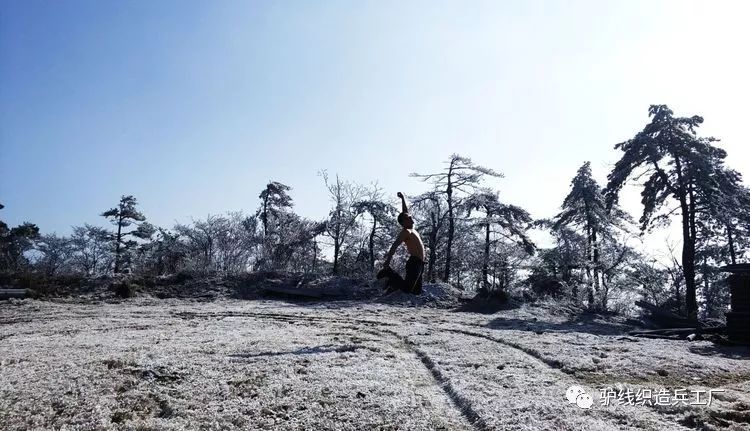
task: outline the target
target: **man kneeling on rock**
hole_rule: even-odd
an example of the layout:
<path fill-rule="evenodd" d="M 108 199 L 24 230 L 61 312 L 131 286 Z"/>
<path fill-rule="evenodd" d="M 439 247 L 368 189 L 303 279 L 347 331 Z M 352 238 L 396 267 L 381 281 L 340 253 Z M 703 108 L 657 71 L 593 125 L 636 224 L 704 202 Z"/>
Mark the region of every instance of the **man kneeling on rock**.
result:
<path fill-rule="evenodd" d="M 388 278 L 386 295 L 398 289 L 407 293 L 418 294 L 422 294 L 422 275 L 425 262 L 425 249 L 421 238 L 419 234 L 414 228 L 414 221 L 409 213 L 405 199 L 402 193 L 398 192 L 397 196 L 401 199 L 402 205 L 402 211 L 398 216 L 397 221 L 403 228 L 397 237 L 387 254 L 384 261 L 383 268 L 377 275 L 377 279 Z M 404 278 L 390 268 L 390 262 L 395 252 L 401 243 L 405 244 L 410 256 L 407 261 L 405 271 L 406 273 Z"/>

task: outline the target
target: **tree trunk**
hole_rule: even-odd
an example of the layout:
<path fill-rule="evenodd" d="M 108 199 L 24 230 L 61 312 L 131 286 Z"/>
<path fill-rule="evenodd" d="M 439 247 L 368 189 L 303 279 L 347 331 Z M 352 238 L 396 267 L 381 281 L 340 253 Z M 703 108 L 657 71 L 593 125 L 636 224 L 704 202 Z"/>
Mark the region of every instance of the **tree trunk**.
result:
<path fill-rule="evenodd" d="M 677 312 L 682 314 L 684 301 L 681 295 L 680 288 L 680 280 L 678 276 L 670 276 L 674 285 L 674 298 L 676 302 L 677 306 Z M 683 277 L 684 279 L 684 272 Z"/>
<path fill-rule="evenodd" d="M 587 289 L 588 299 L 587 297 L 588 304 L 588 308 L 591 309 L 595 308 L 595 300 L 594 293 L 592 285 L 591 265 L 592 259 L 592 238 L 590 225 L 587 222 L 586 231 L 587 242 L 586 255 L 586 277 Z"/>
<path fill-rule="evenodd" d="M 593 257 L 592 262 L 593 264 L 594 290 L 595 295 L 598 295 L 603 300 L 601 296 L 600 290 L 599 263 L 600 258 L 599 255 L 599 248 L 596 228 L 594 226 L 592 229 L 592 237 Z"/>
<path fill-rule="evenodd" d="M 510 270 L 507 258 L 503 258 L 501 261 L 500 276 L 500 282 L 498 285 L 498 290 L 501 292 L 506 292 L 509 286 L 510 282 Z"/>
<path fill-rule="evenodd" d="M 490 226 L 489 215 L 486 224 L 485 240 L 483 262 L 483 267 L 482 271 L 483 277 L 483 284 L 484 288 L 489 290 L 488 284 L 488 268 L 489 262 L 490 240 Z"/>
<path fill-rule="evenodd" d="M 608 300 L 609 286 L 606 275 L 603 275 L 602 278 L 601 302 L 601 310 L 605 312 L 607 311 L 608 307 Z"/>
<path fill-rule="evenodd" d="M 264 233 L 264 241 L 267 237 L 267 225 L 268 221 L 267 216 L 267 207 L 268 197 L 266 196 L 263 201 L 263 206 L 262 221 Z"/>
<path fill-rule="evenodd" d="M 334 275 L 338 275 L 338 258 L 342 240 L 341 237 L 341 203 L 340 188 L 338 185 L 338 175 L 337 177 L 337 194 L 336 213 L 335 224 L 334 247 L 334 262 L 332 271 Z"/>
<path fill-rule="evenodd" d="M 429 236 L 429 241 L 430 255 L 428 263 L 428 275 L 427 279 L 431 282 L 434 282 L 435 278 L 434 272 L 436 257 L 437 235 L 438 228 L 434 213 L 431 213 L 431 220 L 432 224 L 431 229 Z"/>
<path fill-rule="evenodd" d="M 122 216 L 118 216 L 118 228 L 116 236 L 116 248 L 115 253 L 114 272 L 115 274 L 119 273 L 120 269 L 120 250 L 122 234 L 121 235 L 122 227 L 122 220 L 123 222 Z"/>
<path fill-rule="evenodd" d="M 571 278 L 571 264 L 570 266 L 571 259 L 569 247 L 568 243 L 563 243 L 564 247 L 564 253 L 563 260 L 560 267 L 562 280 L 565 284 L 570 284 Z M 578 285 L 574 283 L 572 286 L 572 295 L 573 299 L 577 302 L 579 293 L 578 289 Z M 558 240 L 558 248 L 560 248 L 560 243 Z"/>
<path fill-rule="evenodd" d="M 695 269 L 695 238 L 692 234 L 694 231 L 694 224 L 695 216 L 691 211 L 694 207 L 694 202 L 688 203 L 688 187 L 684 182 L 681 162 L 679 157 L 674 157 L 678 180 L 678 184 L 677 193 L 680 204 L 682 215 L 682 223 L 683 245 L 681 258 L 686 287 L 685 298 L 687 317 L 691 319 L 696 319 L 698 310 L 696 294 Z"/>
<path fill-rule="evenodd" d="M 317 258 L 317 242 L 315 238 L 313 238 L 313 253 L 312 272 L 314 273 L 316 272 Z"/>
<path fill-rule="evenodd" d="M 447 193 L 448 215 L 448 228 L 444 271 L 443 280 L 447 283 L 449 282 L 451 261 L 451 253 L 455 227 L 454 224 L 454 213 L 452 197 L 452 186 L 449 175 L 448 180 Z"/>
<path fill-rule="evenodd" d="M 693 239 L 690 234 L 690 216 L 688 206 L 683 195 L 681 201 L 681 205 L 683 213 L 682 218 L 683 244 L 681 260 L 686 287 L 685 297 L 686 309 L 688 318 L 696 318 L 698 309 L 696 295 L 695 270 L 695 245 Z"/>
<path fill-rule="evenodd" d="M 729 250 L 730 252 L 731 264 L 736 264 L 736 252 L 733 238 L 732 227 L 727 224 L 726 226 L 728 242 Z"/>
<path fill-rule="evenodd" d="M 334 260 L 333 269 L 332 271 L 334 275 L 338 275 L 338 257 L 340 249 L 340 245 L 338 239 L 334 239 Z"/>
<path fill-rule="evenodd" d="M 373 223 L 369 238 L 369 247 L 370 267 L 370 271 L 374 271 L 375 266 L 374 264 L 375 260 L 374 253 L 374 238 L 376 231 L 377 220 L 373 215 Z"/>
<path fill-rule="evenodd" d="M 710 309 L 712 308 L 714 299 L 712 293 L 710 289 L 708 268 L 706 258 L 704 255 L 702 264 L 703 282 L 704 295 L 705 299 L 704 318 L 708 317 L 710 314 Z"/>
<path fill-rule="evenodd" d="M 497 288 L 497 278 L 498 280 L 497 273 L 497 264 L 494 264 L 492 267 L 492 280 L 491 287 L 493 290 Z"/>

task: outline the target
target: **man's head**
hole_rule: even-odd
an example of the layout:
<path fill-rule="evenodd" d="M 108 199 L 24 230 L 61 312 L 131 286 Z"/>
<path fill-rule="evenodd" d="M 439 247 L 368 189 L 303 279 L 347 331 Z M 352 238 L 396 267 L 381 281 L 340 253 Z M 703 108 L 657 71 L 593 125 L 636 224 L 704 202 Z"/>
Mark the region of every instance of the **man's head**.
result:
<path fill-rule="evenodd" d="M 403 212 L 398 215 L 397 220 L 399 224 L 403 227 L 407 229 L 409 229 L 413 228 L 414 224 L 412 217 L 407 212 Z"/>

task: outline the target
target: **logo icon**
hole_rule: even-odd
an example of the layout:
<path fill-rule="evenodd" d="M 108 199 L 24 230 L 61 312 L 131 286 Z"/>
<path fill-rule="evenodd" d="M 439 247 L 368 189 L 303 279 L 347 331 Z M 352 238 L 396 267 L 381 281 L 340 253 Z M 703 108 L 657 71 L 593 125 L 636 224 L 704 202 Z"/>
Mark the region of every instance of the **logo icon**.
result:
<path fill-rule="evenodd" d="M 568 387 L 566 394 L 566 398 L 570 404 L 574 404 L 583 409 L 589 409 L 593 404 L 593 399 L 582 387 L 575 385 Z"/>

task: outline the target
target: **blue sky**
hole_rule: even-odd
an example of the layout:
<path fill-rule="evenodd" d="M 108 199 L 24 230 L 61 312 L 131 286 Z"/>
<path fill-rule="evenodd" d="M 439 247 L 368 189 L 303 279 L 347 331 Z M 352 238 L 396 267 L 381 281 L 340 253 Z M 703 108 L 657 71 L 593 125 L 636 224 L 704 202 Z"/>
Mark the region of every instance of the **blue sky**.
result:
<path fill-rule="evenodd" d="M 506 174 L 494 183 L 507 201 L 527 207 L 535 217 L 554 216 L 578 167 L 588 159 L 601 182 L 619 155 L 612 146 L 631 137 L 646 124 L 649 103 L 666 103 L 679 114 L 705 116 L 704 134 L 721 138 L 731 166 L 750 176 L 750 132 L 746 126 L 750 90 L 747 45 L 750 35 L 748 2 L 634 1 L 378 2 L 124 1 L 68 1 L 50 2 L 3 0 L 0 6 L 0 200 L 6 207 L 0 215 L 9 225 L 32 220 L 45 232 L 70 233 L 70 225 L 105 222 L 98 214 L 114 205 L 122 194 L 136 195 L 147 218 L 161 227 L 231 210 L 255 211 L 258 193 L 269 179 L 290 184 L 298 213 L 318 219 L 327 215 L 328 203 L 319 169 L 362 183 L 378 182 L 387 192 L 418 193 L 427 187 L 407 174 L 437 170 L 454 151 Z M 636 189 L 624 200 L 635 213 L 639 209 Z"/>

